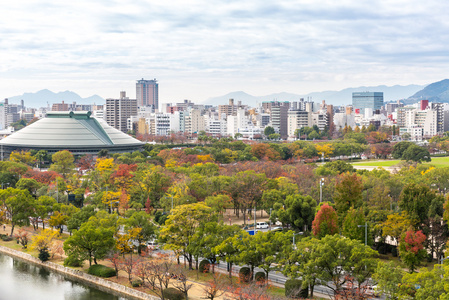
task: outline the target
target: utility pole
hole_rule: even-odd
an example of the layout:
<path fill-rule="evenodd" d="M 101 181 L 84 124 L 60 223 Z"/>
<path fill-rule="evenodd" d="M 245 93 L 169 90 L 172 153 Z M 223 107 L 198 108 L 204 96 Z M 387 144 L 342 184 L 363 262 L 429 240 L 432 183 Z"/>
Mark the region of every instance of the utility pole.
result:
<path fill-rule="evenodd" d="M 365 225 L 358 225 L 359 229 L 361 227 L 365 227 L 365 246 L 367 246 L 367 229 L 368 225 L 367 227 L 367 222 L 365 222 Z"/>
<path fill-rule="evenodd" d="M 320 204 L 322 201 L 322 188 L 324 184 L 324 178 L 321 178 L 320 181 Z"/>

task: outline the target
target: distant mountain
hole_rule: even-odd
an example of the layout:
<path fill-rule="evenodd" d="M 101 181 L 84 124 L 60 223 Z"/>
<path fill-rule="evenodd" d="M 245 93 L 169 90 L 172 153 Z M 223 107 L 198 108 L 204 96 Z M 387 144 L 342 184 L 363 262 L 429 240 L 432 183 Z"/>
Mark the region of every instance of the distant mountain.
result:
<path fill-rule="evenodd" d="M 24 105 L 27 107 L 39 108 L 42 107 L 47 107 L 47 102 L 50 106 L 54 103 L 60 103 L 63 101 L 67 103 L 71 103 L 75 102 L 78 104 L 104 104 L 105 100 L 101 97 L 97 95 L 95 95 L 85 98 L 83 98 L 74 92 L 68 91 L 61 92 L 55 93 L 47 89 L 39 91 L 35 93 L 24 93 L 23 95 L 10 97 L 8 99 L 10 103 L 15 104 L 19 104 L 22 99 L 24 100 Z"/>
<path fill-rule="evenodd" d="M 414 103 L 420 100 L 429 100 L 433 102 L 440 102 L 449 103 L 449 79 L 444 79 L 444 80 L 430 84 L 423 89 L 417 92 L 412 96 L 406 99 L 405 103 L 410 104 Z"/>
<path fill-rule="evenodd" d="M 251 106 L 255 106 L 264 101 L 271 101 L 275 100 L 282 101 L 297 101 L 301 98 L 312 101 L 319 102 L 326 99 L 326 103 L 337 105 L 346 105 L 352 103 L 352 93 L 355 92 L 367 91 L 384 93 L 384 101 L 388 102 L 389 101 L 404 99 L 424 88 L 424 86 L 418 85 L 413 85 L 401 86 L 397 85 L 389 87 L 384 85 L 379 86 L 349 88 L 339 91 L 331 91 L 315 92 L 302 95 L 283 92 L 264 96 L 253 96 L 242 91 L 232 92 L 222 96 L 210 98 L 203 103 L 215 105 L 228 104 L 229 98 L 233 98 L 235 103 L 242 100 L 242 104 L 246 104 Z"/>

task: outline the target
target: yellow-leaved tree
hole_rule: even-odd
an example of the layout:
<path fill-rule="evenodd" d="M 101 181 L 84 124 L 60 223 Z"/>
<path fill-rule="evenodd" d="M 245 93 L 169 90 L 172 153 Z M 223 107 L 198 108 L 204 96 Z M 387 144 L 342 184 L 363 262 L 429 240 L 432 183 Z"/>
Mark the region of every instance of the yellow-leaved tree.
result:
<path fill-rule="evenodd" d="M 32 238 L 31 249 L 37 250 L 40 252 L 45 250 L 49 250 L 52 246 L 52 245 L 55 240 L 59 235 L 59 232 L 55 230 L 51 229 L 44 229 L 37 235 Z"/>

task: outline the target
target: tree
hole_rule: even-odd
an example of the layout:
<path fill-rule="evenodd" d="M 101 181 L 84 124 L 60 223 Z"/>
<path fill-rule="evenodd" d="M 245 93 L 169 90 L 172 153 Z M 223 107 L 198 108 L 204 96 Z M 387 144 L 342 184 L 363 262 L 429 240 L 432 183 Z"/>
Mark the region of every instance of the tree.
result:
<path fill-rule="evenodd" d="M 16 225 L 20 225 L 18 226 L 29 224 L 29 218 L 33 213 L 34 210 L 33 205 L 33 198 L 27 190 L 23 190 L 10 188 L 4 190 L 0 190 L 0 200 L 2 203 L 3 208 L 11 223 L 11 231 L 10 236 L 13 236 L 14 229 Z"/>
<path fill-rule="evenodd" d="M 342 222 L 346 214 L 350 207 L 358 208 L 361 204 L 362 196 L 363 184 L 361 178 L 356 173 L 350 174 L 351 173 L 347 173 L 339 175 L 338 180 L 335 186 L 335 191 L 334 198 L 336 210 L 339 217 L 339 221 Z"/>
<path fill-rule="evenodd" d="M 401 235 L 406 232 L 406 230 L 412 226 L 413 222 L 408 216 L 407 212 L 404 211 L 400 213 L 396 213 L 388 215 L 387 220 L 383 222 L 380 226 L 382 230 L 382 236 L 387 237 L 385 236 L 389 236 L 396 241 L 396 245 L 398 245 Z"/>
<path fill-rule="evenodd" d="M 425 249 L 423 244 L 427 237 L 420 231 L 415 232 L 414 230 L 410 229 L 403 236 L 401 242 L 399 246 L 399 251 L 401 258 L 406 265 L 409 269 L 410 273 L 413 273 L 415 269 L 419 264 L 421 260 L 425 257 L 427 253 Z"/>
<path fill-rule="evenodd" d="M 89 220 L 89 218 L 95 215 L 95 207 L 92 205 L 87 205 L 82 208 L 71 216 L 70 217 L 67 222 L 67 228 L 69 231 L 78 230 L 81 226 L 81 225 Z"/>
<path fill-rule="evenodd" d="M 45 249 L 50 249 L 51 246 L 54 240 L 59 236 L 59 232 L 55 230 L 49 229 L 44 229 L 37 235 L 36 235 L 32 238 L 31 249 L 34 249 L 39 251 L 39 252 Z"/>
<path fill-rule="evenodd" d="M 394 145 L 393 148 L 392 154 L 393 158 L 398 159 L 402 159 L 403 154 L 407 149 L 410 146 L 414 144 L 411 142 L 406 141 L 402 141 Z"/>
<path fill-rule="evenodd" d="M 75 168 L 74 161 L 74 156 L 67 150 L 62 150 L 52 155 L 52 159 L 53 163 L 50 168 L 50 170 L 55 171 L 63 175 L 64 178 L 66 178 L 68 174 L 72 173 L 74 168 Z"/>
<path fill-rule="evenodd" d="M 316 200 L 309 195 L 305 196 L 298 194 L 286 196 L 285 205 L 285 209 L 282 208 L 277 211 L 277 218 L 284 224 L 289 224 L 295 229 L 300 230 L 304 230 L 305 225 L 306 227 L 311 228 L 313 220 L 315 216 L 316 204 Z"/>
<path fill-rule="evenodd" d="M 34 161 L 35 163 L 35 159 L 31 154 L 31 152 L 22 150 L 20 152 L 18 151 L 12 151 L 10 155 L 10 160 L 14 162 L 20 162 L 29 165 L 33 165 Z"/>
<path fill-rule="evenodd" d="M 333 235 L 338 232 L 338 219 L 336 211 L 330 206 L 325 202 L 320 208 L 316 215 L 314 220 L 312 224 L 312 231 L 315 237 L 322 238 L 328 235 Z"/>
<path fill-rule="evenodd" d="M 443 204 L 444 200 L 441 195 L 438 195 L 433 191 L 425 184 L 411 183 L 404 187 L 401 193 L 399 201 L 399 207 L 407 212 L 410 217 L 419 228 L 422 228 L 422 224 L 426 221 L 429 215 L 429 209 L 432 205 L 432 202 L 437 201 Z"/>
<path fill-rule="evenodd" d="M 378 289 L 389 299 L 398 299 L 399 294 L 400 290 L 400 285 L 402 281 L 404 274 L 403 270 L 398 266 L 391 262 L 386 263 L 379 261 L 375 272 L 373 275 L 373 279 L 376 280 Z"/>
<path fill-rule="evenodd" d="M 275 134 L 275 131 L 273 127 L 269 126 L 265 127 L 264 131 L 264 135 L 268 137 L 271 134 Z"/>
<path fill-rule="evenodd" d="M 401 289 L 399 292 L 401 299 L 415 299 L 419 300 L 436 299 L 446 299 L 449 295 L 449 278 L 447 275 L 449 270 L 447 265 L 436 265 L 430 270 L 427 268 L 421 268 L 418 273 L 404 274 L 400 287 L 408 287 L 408 289 Z"/>
<path fill-rule="evenodd" d="M 347 237 L 351 239 L 358 240 L 363 243 L 365 239 L 365 232 L 364 228 L 359 227 L 359 224 L 365 226 L 365 220 L 362 208 L 357 209 L 357 210 L 351 207 L 345 218 L 343 223 L 342 234 Z"/>
<path fill-rule="evenodd" d="M 82 224 L 79 230 L 74 230 L 73 235 L 68 238 L 64 243 L 64 250 L 68 256 L 80 257 L 82 260 L 89 259 L 89 266 L 91 266 L 93 260 L 96 265 L 97 263 L 97 259 L 101 259 L 105 257 L 108 252 L 115 244 L 114 236 L 115 228 L 108 226 L 102 226 L 103 221 L 94 216 L 90 218 L 88 222 Z"/>
<path fill-rule="evenodd" d="M 310 272 L 313 270 L 316 283 L 330 288 L 336 295 L 340 294 L 343 289 L 345 283 L 349 280 L 356 282 L 359 288 L 369 280 L 377 264 L 375 258 L 376 252 L 369 247 L 364 245 L 358 241 L 335 235 L 331 236 L 329 235 L 320 240 L 317 239 L 305 240 L 307 247 L 300 246 L 295 255 L 299 264 L 298 272 L 304 272 L 307 276 L 311 276 Z M 304 253 L 304 259 L 300 256 Z"/>
<path fill-rule="evenodd" d="M 16 188 L 26 190 L 28 190 L 30 193 L 31 194 L 35 195 L 37 190 L 41 187 L 41 184 L 34 179 L 28 178 L 21 178 L 16 184 Z"/>
<path fill-rule="evenodd" d="M 423 161 L 430 162 L 431 160 L 430 154 L 428 150 L 428 149 L 424 148 L 414 144 L 410 146 L 403 152 L 402 159 L 408 161 L 412 161 L 420 163 Z"/>
<path fill-rule="evenodd" d="M 211 208 L 202 203 L 195 203 L 193 204 L 181 205 L 174 208 L 165 223 L 160 232 L 159 238 L 165 242 L 165 248 L 181 253 L 187 260 L 189 264 L 189 269 L 192 269 L 192 252 L 189 251 L 189 246 L 191 242 L 191 238 L 195 233 L 198 227 L 202 226 L 206 223 L 212 221 L 216 221 L 216 217 L 212 212 Z"/>
<path fill-rule="evenodd" d="M 156 226 L 152 222 L 150 217 L 144 210 L 139 212 L 134 212 L 130 217 L 126 219 L 126 227 L 134 229 L 139 229 L 138 233 L 135 238 L 139 244 L 138 248 L 138 252 L 140 255 L 142 248 L 146 245 L 145 242 L 155 238 Z"/>

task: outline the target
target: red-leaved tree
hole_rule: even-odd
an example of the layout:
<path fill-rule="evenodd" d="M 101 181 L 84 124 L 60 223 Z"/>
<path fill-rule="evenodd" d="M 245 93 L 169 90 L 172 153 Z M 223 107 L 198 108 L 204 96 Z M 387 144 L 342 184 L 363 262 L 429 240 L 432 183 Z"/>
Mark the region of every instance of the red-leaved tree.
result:
<path fill-rule="evenodd" d="M 399 246 L 400 256 L 403 261 L 408 267 L 410 272 L 414 272 L 415 268 L 420 264 L 420 262 L 427 254 L 423 244 L 426 240 L 426 235 L 420 230 L 415 232 L 413 229 L 409 229 L 402 237 L 401 242 Z"/>
<path fill-rule="evenodd" d="M 321 206 L 312 223 L 312 232 L 316 237 L 321 238 L 327 235 L 333 235 L 338 233 L 338 219 L 337 214 L 334 208 L 333 208 L 326 203 Z"/>

